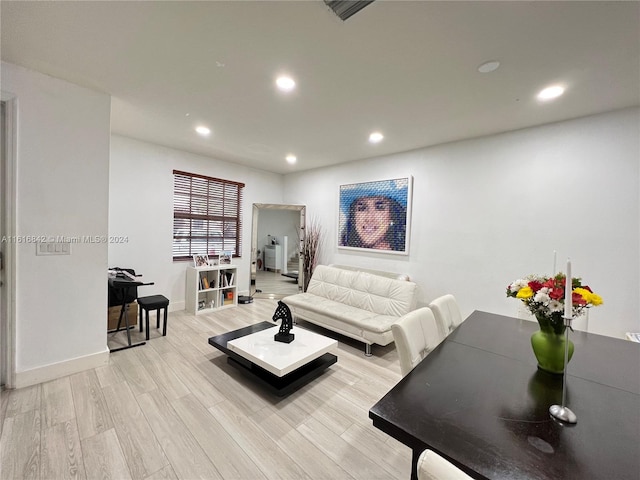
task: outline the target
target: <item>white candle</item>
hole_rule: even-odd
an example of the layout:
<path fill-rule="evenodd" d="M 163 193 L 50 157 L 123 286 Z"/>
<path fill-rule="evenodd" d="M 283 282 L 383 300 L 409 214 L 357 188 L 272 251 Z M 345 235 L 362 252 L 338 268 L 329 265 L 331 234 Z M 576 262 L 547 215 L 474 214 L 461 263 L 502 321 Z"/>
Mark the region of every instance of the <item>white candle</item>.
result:
<path fill-rule="evenodd" d="M 553 263 L 552 276 L 555 276 L 556 274 L 556 265 L 557 253 L 554 249 Z"/>
<path fill-rule="evenodd" d="M 567 261 L 566 274 L 565 297 L 565 304 L 564 317 L 568 319 L 572 319 L 572 291 L 571 262 L 569 258 Z"/>

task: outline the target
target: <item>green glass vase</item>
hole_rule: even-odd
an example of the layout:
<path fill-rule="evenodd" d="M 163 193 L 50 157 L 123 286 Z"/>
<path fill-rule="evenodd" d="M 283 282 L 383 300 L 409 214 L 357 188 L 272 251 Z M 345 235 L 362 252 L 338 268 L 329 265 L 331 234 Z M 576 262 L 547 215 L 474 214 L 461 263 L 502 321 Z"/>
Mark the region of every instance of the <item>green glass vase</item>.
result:
<path fill-rule="evenodd" d="M 540 330 L 534 333 L 531 337 L 531 343 L 533 351 L 538 362 L 538 368 L 544 371 L 555 374 L 563 374 L 565 366 L 564 362 L 565 350 L 565 326 L 554 323 L 552 319 L 538 317 L 538 322 L 540 326 Z M 570 361 L 574 352 L 574 344 L 569 339 L 568 358 L 567 363 Z"/>

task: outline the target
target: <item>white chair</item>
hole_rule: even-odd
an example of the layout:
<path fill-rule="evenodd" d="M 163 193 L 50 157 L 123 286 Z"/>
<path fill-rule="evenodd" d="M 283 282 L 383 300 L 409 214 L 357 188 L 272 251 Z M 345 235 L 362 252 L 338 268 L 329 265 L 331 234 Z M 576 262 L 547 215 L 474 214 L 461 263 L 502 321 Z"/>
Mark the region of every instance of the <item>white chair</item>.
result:
<path fill-rule="evenodd" d="M 429 305 L 436 319 L 442 335 L 445 337 L 449 334 L 462 323 L 463 319 L 455 297 L 451 294 L 447 294 L 432 301 Z"/>
<path fill-rule="evenodd" d="M 428 449 L 422 452 L 418 459 L 417 466 L 417 476 L 418 480 L 472 480 L 472 478 L 454 465 L 433 451 Z"/>
<path fill-rule="evenodd" d="M 392 324 L 391 328 L 399 358 L 402 375 L 405 376 L 437 346 L 444 338 L 440 333 L 433 313 L 427 306 L 408 313 L 401 317 L 396 323 Z"/>

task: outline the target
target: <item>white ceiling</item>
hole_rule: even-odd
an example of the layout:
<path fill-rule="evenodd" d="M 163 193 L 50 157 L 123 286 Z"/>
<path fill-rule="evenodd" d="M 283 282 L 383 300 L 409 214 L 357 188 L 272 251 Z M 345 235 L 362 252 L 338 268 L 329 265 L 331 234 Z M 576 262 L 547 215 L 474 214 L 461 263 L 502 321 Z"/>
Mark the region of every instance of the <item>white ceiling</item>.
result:
<path fill-rule="evenodd" d="M 640 2 L 415 1 L 377 0 L 343 23 L 321 0 L 294 1 L 106 2 L 17 2 L 1 1 L 1 59 L 112 94 L 112 132 L 282 174 L 557 121 L 640 104 Z M 563 98 L 542 105 L 534 98 L 538 90 L 553 83 L 562 83 L 568 88 Z M 287 96 L 275 89 L 274 78 L 282 71 L 293 75 L 299 87 Z M 494 73 L 480 74 L 476 68 L 487 60 L 499 60 L 502 66 Z M 371 131 L 380 129 L 386 138 L 377 146 L 367 143 Z M 197 123 L 211 127 L 212 136 L 203 139 L 193 131 Z M 283 158 L 289 153 L 297 154 L 298 163 L 290 167 Z"/>

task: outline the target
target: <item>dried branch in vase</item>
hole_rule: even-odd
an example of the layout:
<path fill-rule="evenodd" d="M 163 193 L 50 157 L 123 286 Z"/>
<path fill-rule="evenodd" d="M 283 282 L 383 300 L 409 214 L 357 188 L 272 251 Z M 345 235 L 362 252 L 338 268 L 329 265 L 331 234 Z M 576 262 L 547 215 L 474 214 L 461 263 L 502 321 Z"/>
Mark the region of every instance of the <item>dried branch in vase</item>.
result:
<path fill-rule="evenodd" d="M 306 225 L 304 233 L 299 233 L 302 238 L 303 275 L 303 291 L 306 292 L 312 274 L 318 262 L 319 249 L 322 242 L 322 230 L 319 222 L 317 219 L 313 219 Z"/>

